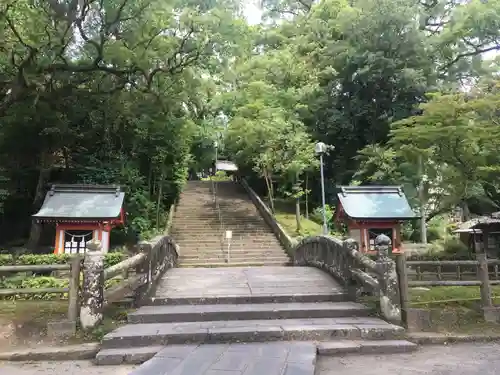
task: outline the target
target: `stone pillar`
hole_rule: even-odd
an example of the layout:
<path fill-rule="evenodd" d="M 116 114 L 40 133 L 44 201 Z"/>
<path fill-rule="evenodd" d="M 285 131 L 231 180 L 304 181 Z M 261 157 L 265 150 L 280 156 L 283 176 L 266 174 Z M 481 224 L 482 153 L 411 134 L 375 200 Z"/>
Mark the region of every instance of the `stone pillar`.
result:
<path fill-rule="evenodd" d="M 363 288 L 353 278 L 350 271 L 354 264 L 353 257 L 350 255 L 343 257 L 339 260 L 344 264 L 338 265 L 341 269 L 342 276 L 346 283 L 346 287 L 349 298 L 354 301 L 357 301 L 363 292 Z M 349 238 L 343 241 L 343 246 L 347 248 L 351 252 L 355 251 L 359 251 L 359 244 L 355 239 Z"/>
<path fill-rule="evenodd" d="M 84 258 L 83 267 L 83 275 L 82 296 L 80 312 L 80 321 L 82 329 L 89 329 L 94 327 L 102 321 L 103 315 L 104 291 L 104 254 L 101 250 L 101 245 L 99 241 L 94 241 L 87 242 L 87 250 Z"/>
<path fill-rule="evenodd" d="M 377 264 L 377 275 L 380 288 L 379 289 L 380 308 L 384 318 L 393 323 L 397 324 L 401 324 L 401 313 L 399 293 L 399 286 L 395 262 L 389 258 L 389 248 L 391 245 L 391 240 L 388 236 L 381 234 L 375 238 L 375 247 L 378 257 L 376 262 Z"/>

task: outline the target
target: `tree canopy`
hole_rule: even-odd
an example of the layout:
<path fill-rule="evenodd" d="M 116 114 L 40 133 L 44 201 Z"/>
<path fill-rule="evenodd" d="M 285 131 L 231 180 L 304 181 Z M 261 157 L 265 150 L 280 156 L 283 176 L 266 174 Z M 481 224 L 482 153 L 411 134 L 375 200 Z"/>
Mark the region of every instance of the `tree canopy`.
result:
<path fill-rule="evenodd" d="M 335 185 L 354 183 L 401 183 L 415 206 L 423 201 L 430 218 L 462 204 L 478 212 L 500 210 L 498 155 L 499 67 L 496 53 L 500 48 L 500 0 L 414 0 L 271 0 L 262 2 L 262 23 L 249 25 L 241 3 L 228 0 L 62 0 L 6 0 L 0 6 L 0 237 L 4 242 L 21 240 L 32 246 L 40 242 L 41 228 L 31 223 L 30 215 L 40 207 L 49 182 L 119 183 L 126 189 L 129 218 L 124 234 L 139 233 L 147 235 L 163 227 L 166 207 L 177 198 L 190 170 L 208 169 L 214 157 L 214 141 L 218 141 L 223 156 L 234 160 L 243 172 L 261 177 L 271 198 L 281 193 L 299 200 L 308 189 L 303 182 L 310 176 L 313 200 L 318 198 L 318 163 L 313 144 L 319 140 L 331 146 L 324 162 L 328 199 L 332 203 Z"/>

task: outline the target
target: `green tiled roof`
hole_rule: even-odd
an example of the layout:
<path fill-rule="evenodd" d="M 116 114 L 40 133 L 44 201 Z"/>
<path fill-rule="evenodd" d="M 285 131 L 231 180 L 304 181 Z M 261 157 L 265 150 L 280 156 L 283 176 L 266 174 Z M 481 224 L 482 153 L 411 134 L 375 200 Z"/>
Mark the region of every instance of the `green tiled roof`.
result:
<path fill-rule="evenodd" d="M 40 210 L 33 217 L 37 219 L 95 219 L 100 220 L 117 218 L 120 214 L 121 209 L 124 201 L 124 192 L 121 192 L 120 187 L 115 185 L 102 185 L 98 186 L 92 185 L 53 185 L 47 194 Z"/>
<path fill-rule="evenodd" d="M 399 186 L 341 186 L 338 195 L 341 204 L 346 215 L 354 219 L 413 219 L 418 217 L 411 208 L 401 187 Z"/>

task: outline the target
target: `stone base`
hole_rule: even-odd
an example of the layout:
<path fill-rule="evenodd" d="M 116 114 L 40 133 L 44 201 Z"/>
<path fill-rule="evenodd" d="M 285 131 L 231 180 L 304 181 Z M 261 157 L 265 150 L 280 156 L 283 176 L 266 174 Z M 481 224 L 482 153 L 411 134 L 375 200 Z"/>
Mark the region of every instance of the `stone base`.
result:
<path fill-rule="evenodd" d="M 408 330 L 415 332 L 422 331 L 432 331 L 439 327 L 451 330 L 459 326 L 461 321 L 470 317 L 469 313 L 461 311 L 450 311 L 434 308 L 435 309 L 413 308 L 409 308 L 406 312 L 406 317 Z M 470 312 L 471 316 L 477 317 L 477 312 Z"/>
<path fill-rule="evenodd" d="M 47 323 L 47 336 L 53 338 L 57 338 L 70 337 L 76 335 L 76 326 L 77 326 L 75 321 L 70 321 L 67 320 L 63 321 L 52 321 Z"/>
<path fill-rule="evenodd" d="M 493 323 L 500 323 L 500 307 L 486 307 L 482 309 L 483 311 L 483 315 L 486 322 Z"/>

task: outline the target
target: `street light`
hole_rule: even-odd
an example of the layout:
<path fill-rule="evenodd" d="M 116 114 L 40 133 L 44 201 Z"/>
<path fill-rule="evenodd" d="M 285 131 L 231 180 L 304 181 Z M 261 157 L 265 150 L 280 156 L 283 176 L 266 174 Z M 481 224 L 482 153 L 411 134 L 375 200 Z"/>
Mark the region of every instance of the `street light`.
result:
<path fill-rule="evenodd" d="M 318 142 L 315 146 L 315 153 L 320 156 L 320 167 L 321 179 L 322 201 L 323 224 L 323 235 L 327 235 L 328 234 L 328 230 L 326 214 L 326 206 L 325 193 L 324 178 L 323 159 L 323 155 L 326 153 L 327 149 L 327 145 L 322 142 Z"/>
<path fill-rule="evenodd" d="M 214 141 L 215 155 L 215 173 L 217 173 L 217 167 L 218 151 L 218 142 L 216 141 Z"/>

